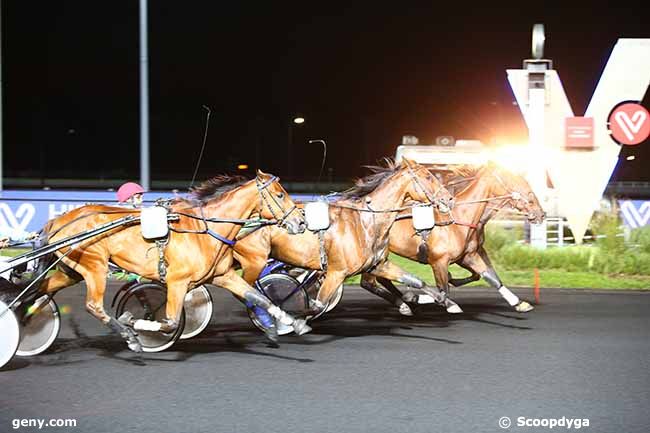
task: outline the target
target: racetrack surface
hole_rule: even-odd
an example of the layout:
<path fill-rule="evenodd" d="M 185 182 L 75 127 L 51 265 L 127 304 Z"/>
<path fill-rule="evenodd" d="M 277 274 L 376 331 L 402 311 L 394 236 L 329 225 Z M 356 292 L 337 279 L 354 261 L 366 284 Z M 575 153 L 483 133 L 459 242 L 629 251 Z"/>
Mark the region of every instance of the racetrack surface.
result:
<path fill-rule="evenodd" d="M 404 317 L 383 301 L 354 286 L 349 286 L 339 307 L 314 323 L 311 335 L 281 337 L 280 348 L 269 347 L 261 333 L 251 326 L 240 303 L 221 289 L 211 288 L 217 308 L 210 327 L 196 338 L 180 342 L 165 353 L 139 355 L 129 351 L 119 337 L 108 334 L 83 308 L 84 286 L 79 285 L 65 290 L 55 297 L 60 306 L 67 306 L 61 335 L 49 353 L 30 358 L 16 358 L 0 372 L 0 432 L 12 431 L 12 419 L 76 419 L 76 428 L 44 428 L 39 431 L 78 432 L 374 432 L 497 432 L 499 418 L 509 416 L 514 424 L 507 431 L 566 431 L 567 427 L 518 427 L 516 418 L 589 418 L 588 432 L 648 432 L 650 346 L 650 293 L 542 289 L 540 306 L 525 316 L 511 311 L 495 291 L 484 289 L 456 289 L 452 294 L 466 312 L 455 317 L 429 304 L 414 318 Z M 532 299 L 530 290 L 514 290 L 519 296 Z M 106 299 L 116 290 L 113 282 Z"/>

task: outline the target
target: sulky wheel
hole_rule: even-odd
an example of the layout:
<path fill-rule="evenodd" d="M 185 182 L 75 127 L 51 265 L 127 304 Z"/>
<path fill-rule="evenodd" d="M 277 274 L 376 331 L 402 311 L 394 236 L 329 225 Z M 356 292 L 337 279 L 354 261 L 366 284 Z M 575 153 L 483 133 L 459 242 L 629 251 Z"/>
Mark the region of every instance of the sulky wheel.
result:
<path fill-rule="evenodd" d="M 311 318 L 311 321 L 320 317 L 324 314 L 331 311 L 338 305 L 342 298 L 343 294 L 343 284 L 341 284 L 336 290 L 330 301 L 327 305 L 325 309 Z M 314 298 L 318 295 L 318 290 L 320 287 L 320 283 L 317 283 L 312 286 L 316 290 L 310 290 Z"/>
<path fill-rule="evenodd" d="M 27 307 L 20 307 L 21 311 L 19 315 L 20 333 L 20 343 L 16 355 L 22 357 L 38 355 L 48 349 L 58 336 L 61 326 L 61 321 L 58 307 L 54 300 L 48 296 L 43 296 Z"/>
<path fill-rule="evenodd" d="M 0 300 L 0 368 L 4 367 L 9 362 L 10 362 L 17 350 L 19 344 L 20 336 L 19 323 L 14 313 L 11 309 L 7 308 L 7 304 Z"/>
<path fill-rule="evenodd" d="M 194 337 L 202 332 L 208 325 L 212 317 L 213 311 L 213 301 L 209 291 L 205 286 L 201 285 L 193 289 L 186 294 L 184 301 L 185 324 L 183 332 L 179 339 L 186 339 Z"/>
<path fill-rule="evenodd" d="M 257 281 L 256 287 L 276 305 L 289 314 L 300 316 L 308 309 L 308 296 L 303 288 L 299 288 L 300 284 L 296 279 L 288 275 L 279 273 L 267 275 Z M 262 320 L 249 308 L 248 313 L 251 320 L 255 326 L 262 330 L 266 328 Z M 278 335 L 285 335 L 293 332 L 293 326 L 276 323 Z"/>
<path fill-rule="evenodd" d="M 120 299 L 116 309 L 116 317 L 120 317 L 124 312 L 128 311 L 136 320 L 141 319 L 153 321 L 163 321 L 166 317 L 166 288 L 160 284 L 152 282 L 146 283 L 138 283 L 131 286 L 128 290 Z M 138 331 L 138 338 L 142 346 L 143 352 L 159 352 L 165 350 L 173 345 L 179 338 L 183 331 L 185 323 L 185 315 L 182 311 L 178 328 L 172 333 L 167 333 L 151 331 Z"/>
<path fill-rule="evenodd" d="M 341 301 L 343 294 L 343 284 L 341 284 L 336 290 L 336 291 L 331 301 L 329 302 L 325 311 L 326 312 L 332 311 L 339 303 Z"/>

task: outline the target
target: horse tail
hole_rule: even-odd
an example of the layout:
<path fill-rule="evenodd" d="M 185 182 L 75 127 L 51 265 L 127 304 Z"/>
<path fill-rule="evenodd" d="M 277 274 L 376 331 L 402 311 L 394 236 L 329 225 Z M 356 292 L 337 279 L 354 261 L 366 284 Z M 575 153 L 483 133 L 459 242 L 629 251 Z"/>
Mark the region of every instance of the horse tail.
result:
<path fill-rule="evenodd" d="M 55 258 L 53 253 L 51 253 L 43 256 L 39 257 L 36 261 L 34 268 L 37 276 L 44 272 L 47 267 L 51 265 Z M 52 219 L 47 222 L 41 230 L 37 243 L 35 245 L 36 249 L 43 247 L 47 245 L 49 241 L 50 234 L 49 234 L 54 220 Z"/>
<path fill-rule="evenodd" d="M 45 271 L 57 258 L 54 252 L 52 252 L 37 259 L 36 260 L 35 270 L 38 276 Z M 43 247 L 47 245 L 52 234 L 51 230 L 54 223 L 55 219 L 50 219 L 44 226 L 40 232 L 39 243 L 35 246 L 38 248 Z M 71 278 L 79 281 L 83 279 L 83 276 L 73 269 L 61 261 L 57 265 L 56 269 L 64 273 Z M 54 233 L 58 231 L 57 229 Z"/>

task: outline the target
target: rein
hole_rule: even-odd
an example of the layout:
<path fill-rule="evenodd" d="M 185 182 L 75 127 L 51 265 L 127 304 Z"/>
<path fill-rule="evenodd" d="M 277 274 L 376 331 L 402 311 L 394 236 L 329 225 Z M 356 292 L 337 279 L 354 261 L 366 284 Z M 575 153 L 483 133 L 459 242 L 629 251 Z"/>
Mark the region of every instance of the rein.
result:
<path fill-rule="evenodd" d="M 366 204 L 367 208 L 361 208 L 349 205 L 340 204 L 335 202 L 328 204 L 332 207 L 335 207 L 353 210 L 360 212 L 379 213 L 386 213 L 401 212 L 405 210 L 411 209 L 418 205 L 413 205 L 396 208 L 391 209 L 379 210 L 372 209 L 368 203 Z"/>
<path fill-rule="evenodd" d="M 393 208 L 381 210 L 371 209 L 369 202 L 366 202 L 366 208 L 361 208 L 354 206 L 335 203 L 329 203 L 330 206 L 354 210 L 360 212 L 377 213 L 389 213 L 400 212 L 421 206 L 424 204 L 419 204 L 404 206 L 397 208 Z M 415 174 L 410 166 L 408 168 L 410 176 L 417 187 L 427 199 L 430 203 L 425 203 L 424 205 L 436 205 L 437 201 L 436 196 L 444 189 L 444 185 L 441 184 L 439 188 L 431 196 Z"/>
<path fill-rule="evenodd" d="M 256 184 L 258 192 L 260 196 L 260 212 L 263 205 L 265 204 L 274 218 L 273 220 L 257 219 L 238 219 L 205 217 L 203 209 L 203 206 L 199 206 L 200 216 L 195 215 L 182 212 L 177 213 L 186 217 L 202 221 L 205 228 L 202 230 L 192 230 L 176 229 L 170 226 L 170 230 L 178 233 L 207 234 L 229 246 L 232 247 L 236 244 L 237 239 L 230 240 L 209 228 L 208 223 L 227 223 L 239 225 L 254 224 L 264 225 L 281 224 L 296 208 L 295 204 L 278 219 L 275 212 L 263 193 L 270 185 L 278 180 L 278 176 L 273 176 L 265 182 L 261 183 L 259 177 L 256 177 Z M 271 194 L 267 192 L 277 207 L 283 209 L 282 205 Z"/>
<path fill-rule="evenodd" d="M 256 182 L 258 191 L 260 195 L 260 213 L 263 204 L 265 204 L 278 225 L 282 225 L 288 216 L 298 208 L 295 204 L 293 206 L 283 213 L 282 217 L 278 219 L 273 208 L 266 197 L 263 193 L 270 185 L 278 180 L 278 176 L 272 176 L 270 179 L 263 183 L 260 183 L 259 177 L 256 177 Z M 267 190 L 267 195 L 272 199 L 274 203 L 279 209 L 284 210 L 282 206 L 276 199 L 273 194 L 269 194 Z"/>
<path fill-rule="evenodd" d="M 463 205 L 479 203 L 488 203 L 494 201 L 502 201 L 499 206 L 488 208 L 492 211 L 499 211 L 511 200 L 520 201 L 518 200 L 523 200 L 523 194 L 518 191 L 511 190 L 493 169 L 490 173 L 501 185 L 508 193 L 508 194 L 497 196 L 480 199 L 456 202 L 455 205 Z M 465 226 L 476 229 L 480 224 L 484 223 L 482 214 L 478 224 L 457 222 L 453 220 L 453 213 L 452 215 L 452 219 L 449 224 L 454 224 Z M 474 176 L 470 179 L 474 179 L 478 176 Z M 520 214 L 526 214 L 522 212 L 518 211 Z M 514 203 L 511 207 L 515 208 Z M 458 183 L 460 180 L 453 183 Z"/>

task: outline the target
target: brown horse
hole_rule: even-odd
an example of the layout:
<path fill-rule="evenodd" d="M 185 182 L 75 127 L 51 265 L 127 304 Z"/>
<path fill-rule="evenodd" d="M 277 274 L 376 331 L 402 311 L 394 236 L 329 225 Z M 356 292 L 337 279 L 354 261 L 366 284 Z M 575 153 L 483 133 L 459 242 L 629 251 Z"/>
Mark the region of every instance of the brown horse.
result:
<path fill-rule="evenodd" d="M 227 289 L 240 298 L 266 309 L 273 318 L 293 326 L 299 334 L 310 330 L 303 320 L 295 320 L 249 286 L 233 269 L 232 249 L 229 244 L 241 228 L 241 222 L 255 212 L 266 219 L 273 219 L 292 234 L 304 230 L 304 219 L 276 177 L 259 171 L 255 180 L 220 176 L 206 182 L 193 190 L 194 200 L 179 199 L 170 203 L 169 211 L 179 215 L 178 221 L 169 223 L 170 232 L 165 243 L 161 244 L 144 239 L 139 225 L 121 226 L 72 248 L 56 251 L 65 265 L 41 283 L 40 291 L 52 293 L 84 279 L 87 286 L 86 308 L 93 316 L 125 338 L 133 350 L 141 349 L 133 330 L 158 331 L 168 333 L 174 332 L 178 326 L 184 298 L 188 289 L 208 282 Z M 159 322 L 144 320 L 117 320 L 106 313 L 103 304 L 109 260 L 124 269 L 149 279 L 167 282 L 166 320 Z M 129 209 L 99 205 L 85 205 L 49 222 L 45 230 L 51 242 L 74 235 L 129 214 L 138 214 L 140 210 Z"/>
<path fill-rule="evenodd" d="M 315 315 L 325 310 L 334 292 L 347 277 L 364 272 L 422 289 L 452 313 L 461 312 L 460 308 L 444 293 L 427 286 L 418 278 L 404 271 L 387 259 L 389 230 L 404 203 L 409 200 L 436 203 L 441 211 L 448 212 L 452 197 L 426 168 L 405 159 L 401 165 L 391 164 L 374 174 L 358 180 L 356 186 L 342 193 L 341 199 L 329 205 L 330 226 L 324 233 L 321 241 L 318 235 L 308 231 L 302 234 L 289 236 L 273 227 L 263 228 L 240 240 L 235 247 L 235 258 L 242 266 L 244 279 L 251 284 L 256 280 L 269 255 L 292 265 L 314 269 L 326 268 L 326 275 L 313 306 Z"/>
<path fill-rule="evenodd" d="M 531 223 L 539 223 L 543 221 L 545 214 L 527 181 L 521 176 L 517 175 L 494 163 L 489 163 L 480 167 L 465 166 L 455 171 L 454 178 L 446 182 L 450 190 L 453 183 L 456 189 L 461 189 L 455 196 L 456 200 L 451 219 L 439 222 L 441 225 L 428 232 L 416 233 L 409 219 L 402 219 L 395 222 L 390 231 L 390 250 L 399 255 L 431 266 L 438 289 L 447 292 L 450 283 L 455 287 L 483 278 L 503 296 L 509 304 L 519 312 L 526 312 L 534 309 L 529 303 L 520 299 L 502 284 L 483 246 L 485 239 L 485 225 L 501 208 L 508 206 L 524 214 Z M 378 279 L 388 291 L 378 288 L 375 283 L 376 277 L 365 274 L 362 279 L 362 286 L 398 306 L 403 314 L 412 314 L 405 300 L 413 300 L 412 296 L 402 297 L 400 292 L 387 279 Z M 447 267 L 453 262 L 472 272 L 472 276 L 462 279 L 452 279 Z"/>

